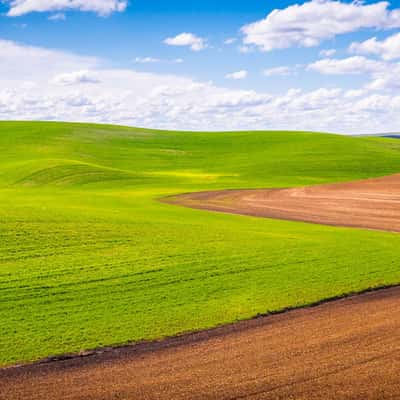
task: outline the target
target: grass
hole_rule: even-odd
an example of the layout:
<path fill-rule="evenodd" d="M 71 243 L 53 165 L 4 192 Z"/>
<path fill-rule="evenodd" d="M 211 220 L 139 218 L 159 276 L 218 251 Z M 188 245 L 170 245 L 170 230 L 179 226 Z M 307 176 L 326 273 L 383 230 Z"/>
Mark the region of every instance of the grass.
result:
<path fill-rule="evenodd" d="M 0 131 L 0 366 L 31 361 L 50 355 L 167 336 L 249 318 L 258 314 L 308 304 L 331 297 L 400 282 L 399 253 L 400 235 L 390 233 L 331 227 L 223 214 L 187 209 L 158 202 L 159 197 L 190 191 L 231 188 L 282 187 L 351 180 L 400 172 L 400 141 L 395 139 L 351 137 L 302 132 L 254 132 L 208 133 L 166 132 L 98 125 L 27 122 L 1 122 Z"/>

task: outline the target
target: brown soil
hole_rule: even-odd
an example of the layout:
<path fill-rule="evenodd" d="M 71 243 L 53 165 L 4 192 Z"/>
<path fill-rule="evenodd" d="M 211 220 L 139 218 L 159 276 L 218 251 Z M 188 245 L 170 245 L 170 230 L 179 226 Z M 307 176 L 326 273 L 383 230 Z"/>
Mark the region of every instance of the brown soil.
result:
<path fill-rule="evenodd" d="M 82 358 L 0 370 L 0 400 L 54 400 L 63 399 L 128 400 L 155 399 L 159 400 L 202 399 L 270 399 L 337 400 L 346 399 L 379 400 L 400 399 L 400 288 L 396 287 L 323 304 L 316 307 L 296 310 L 281 314 L 238 323 L 228 326 L 164 341 L 116 349 Z"/>
<path fill-rule="evenodd" d="M 400 173 L 392 176 L 346 183 L 323 185 L 286 189 L 238 190 L 232 190 L 194 193 L 177 196 L 165 201 L 194 208 L 205 209 L 239 214 L 333 225 L 393 231 L 400 232 Z"/>

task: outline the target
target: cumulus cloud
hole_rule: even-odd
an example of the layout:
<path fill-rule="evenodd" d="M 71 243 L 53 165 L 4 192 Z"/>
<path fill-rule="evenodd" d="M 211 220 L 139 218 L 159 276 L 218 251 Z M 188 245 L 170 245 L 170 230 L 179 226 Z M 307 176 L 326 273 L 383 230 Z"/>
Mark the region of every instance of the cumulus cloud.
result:
<path fill-rule="evenodd" d="M 163 59 L 152 57 L 136 57 L 134 60 L 135 63 L 142 64 L 163 63 L 161 62 L 170 63 L 174 63 L 179 64 L 184 62 L 185 61 L 181 58 L 178 58 L 169 60 L 167 59 Z"/>
<path fill-rule="evenodd" d="M 385 70 L 379 72 L 374 74 L 372 80 L 366 87 L 367 89 L 372 90 L 382 90 L 389 91 L 397 93 L 400 88 L 400 63 L 395 64 L 389 64 Z"/>
<path fill-rule="evenodd" d="M 364 74 L 369 77 L 369 82 L 361 88 L 347 91 L 346 98 L 364 96 L 373 91 L 381 91 L 390 92 L 396 94 L 400 88 L 400 63 L 393 63 L 374 60 L 361 56 L 356 56 L 343 59 L 322 59 L 308 65 L 308 69 L 327 75 L 359 75 Z"/>
<path fill-rule="evenodd" d="M 319 60 L 309 65 L 308 69 L 318 72 L 322 74 L 331 75 L 358 74 L 369 73 L 374 73 L 385 70 L 386 65 L 384 63 L 366 58 L 362 56 L 356 56 L 343 59 L 331 59 L 331 58 Z"/>
<path fill-rule="evenodd" d="M 78 71 L 69 73 L 61 74 L 54 77 L 51 81 L 52 83 L 67 86 L 67 85 L 90 84 L 100 83 L 100 80 L 96 77 L 96 73 L 89 71 L 81 70 L 83 71 Z"/>
<path fill-rule="evenodd" d="M 293 68 L 286 66 L 279 66 L 281 67 L 277 67 L 266 69 L 263 70 L 263 75 L 267 77 L 276 76 L 287 76 L 293 73 Z"/>
<path fill-rule="evenodd" d="M 393 35 L 382 41 L 376 40 L 378 38 L 374 37 L 363 42 L 354 42 L 350 45 L 349 50 L 354 53 L 359 54 L 370 54 L 377 55 L 381 57 L 385 60 L 392 60 L 400 58 L 400 32 Z"/>
<path fill-rule="evenodd" d="M 225 77 L 227 79 L 236 80 L 240 80 L 245 79 L 248 75 L 248 71 L 244 70 L 241 70 L 239 71 L 227 74 Z"/>
<path fill-rule="evenodd" d="M 49 20 L 54 21 L 62 21 L 66 20 L 66 15 L 63 13 L 55 13 L 57 14 L 50 15 L 48 18 Z"/>
<path fill-rule="evenodd" d="M 6 0 L 5 3 L 8 3 L 10 8 L 7 15 L 11 17 L 15 17 L 34 12 L 51 12 L 65 10 L 74 10 L 94 12 L 102 16 L 106 16 L 114 12 L 122 12 L 126 9 L 128 2 L 127 0 L 54 0 Z"/>
<path fill-rule="evenodd" d="M 229 45 L 233 44 L 238 40 L 235 38 L 229 38 L 225 40 L 224 43 L 225 45 Z"/>
<path fill-rule="evenodd" d="M 193 51 L 199 51 L 204 50 L 207 46 L 205 39 L 195 35 L 191 33 L 184 32 L 174 37 L 170 37 L 164 40 L 164 43 L 171 46 L 185 46 L 189 47 Z"/>
<path fill-rule="evenodd" d="M 94 57 L 84 57 L 62 51 L 22 45 L 12 41 L 4 40 L 0 40 L 0 75 L 3 79 L 19 79 L 28 80 L 32 79 L 39 80 L 47 79 L 49 75 L 53 76 L 62 73 L 79 70 L 90 70 L 99 65 L 101 61 Z"/>
<path fill-rule="evenodd" d="M 140 63 L 144 64 L 149 63 L 158 63 L 162 61 L 158 58 L 150 57 L 136 57 L 134 61 L 136 63 Z"/>
<path fill-rule="evenodd" d="M 344 95 L 346 99 L 347 98 L 355 98 L 360 97 L 366 94 L 367 93 L 365 89 L 353 89 L 351 90 L 347 90 Z"/>
<path fill-rule="evenodd" d="M 334 56 L 336 54 L 337 50 L 335 49 L 324 49 L 320 51 L 319 55 L 323 57 L 329 57 L 327 58 Z"/>
<path fill-rule="evenodd" d="M 400 126 L 400 96 L 396 90 L 389 92 L 375 92 L 363 91 L 351 94 L 338 88 L 322 88 L 311 91 L 292 89 L 280 94 L 249 90 L 240 90 L 218 86 L 210 82 L 201 82 L 185 77 L 163 74 L 145 73 L 127 69 L 107 69 L 100 60 L 47 49 L 35 48 L 11 42 L 0 41 L 0 119 L 85 121 L 90 122 L 111 123 L 169 129 L 208 130 L 267 129 L 288 129 L 330 131 L 350 133 L 393 131 Z M 78 83 L 84 74 L 73 71 L 89 71 L 83 81 L 94 78 L 97 84 Z M 54 78 L 61 83 L 55 85 Z"/>
<path fill-rule="evenodd" d="M 338 35 L 352 32 L 366 28 L 386 29 L 400 27 L 400 9 L 390 10 L 389 3 L 385 1 L 369 4 L 358 1 L 350 3 L 328 0 L 311 0 L 300 5 L 296 4 L 283 9 L 275 9 L 265 19 L 243 26 L 241 30 L 244 36 L 243 41 L 246 46 L 254 46 L 263 51 L 293 47 L 310 47 L 317 46 L 324 40 L 333 38 Z"/>

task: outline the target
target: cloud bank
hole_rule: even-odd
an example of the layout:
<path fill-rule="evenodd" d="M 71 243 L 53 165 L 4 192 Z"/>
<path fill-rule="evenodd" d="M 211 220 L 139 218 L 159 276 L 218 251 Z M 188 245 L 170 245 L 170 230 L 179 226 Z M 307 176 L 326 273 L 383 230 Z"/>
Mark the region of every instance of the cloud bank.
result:
<path fill-rule="evenodd" d="M 173 75 L 138 72 L 131 69 L 111 69 L 104 66 L 102 60 L 91 57 L 84 57 L 60 51 L 27 46 L 13 42 L 0 40 L 0 120 L 55 120 L 97 122 L 170 129 L 206 130 L 274 129 L 316 130 L 349 133 L 359 133 L 396 130 L 400 124 L 399 68 L 391 65 L 392 75 L 382 71 L 374 72 L 370 83 L 371 87 L 356 91 L 345 91 L 339 88 L 323 88 L 307 91 L 294 88 L 280 94 L 274 94 L 249 90 L 239 90 L 218 86 L 211 82 L 200 82 L 190 78 Z"/>

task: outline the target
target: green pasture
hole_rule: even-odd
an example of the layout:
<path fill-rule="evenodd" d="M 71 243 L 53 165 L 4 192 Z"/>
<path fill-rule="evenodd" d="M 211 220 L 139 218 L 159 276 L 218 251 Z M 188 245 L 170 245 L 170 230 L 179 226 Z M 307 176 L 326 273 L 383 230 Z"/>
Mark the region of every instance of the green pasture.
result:
<path fill-rule="evenodd" d="M 400 283 L 400 238 L 398 234 L 347 228 L 339 228 L 194 210 L 158 202 L 163 196 L 192 191 L 232 188 L 285 187 L 343 181 L 400 173 L 400 141 L 395 139 L 354 137 L 302 132 L 242 132 L 220 133 L 167 132 L 102 125 L 26 122 L 0 122 L 0 366 L 31 361 L 51 355 L 168 336 L 219 325 L 290 307 L 302 306 L 324 299 L 386 285 Z"/>

